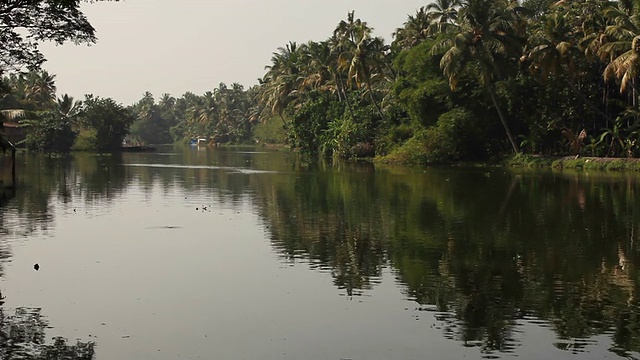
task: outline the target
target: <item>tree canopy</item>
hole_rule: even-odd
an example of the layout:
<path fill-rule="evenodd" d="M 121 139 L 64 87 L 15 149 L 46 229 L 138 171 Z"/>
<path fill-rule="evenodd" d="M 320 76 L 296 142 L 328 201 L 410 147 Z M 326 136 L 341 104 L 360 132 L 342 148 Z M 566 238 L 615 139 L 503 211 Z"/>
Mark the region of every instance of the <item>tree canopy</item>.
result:
<path fill-rule="evenodd" d="M 472 0 L 440 0 L 416 10 L 395 33 L 391 44 L 374 35 L 374 28 L 353 11 L 327 30 L 327 38 L 321 41 L 287 42 L 275 50 L 258 85 L 246 89 L 238 84 L 221 84 L 200 95 L 188 92 L 177 98 L 164 93 L 158 102 L 150 92 L 127 108 L 133 118 L 130 134 L 118 134 L 133 144 L 179 142 L 205 137 L 209 143 L 283 143 L 310 157 L 372 157 L 391 162 L 432 163 L 487 159 L 514 153 L 632 157 L 640 156 L 640 105 L 637 86 L 640 73 L 640 6 L 634 1 Z M 1 49 L 2 67 L 37 67 L 42 60 L 37 50 L 37 41 L 95 42 L 95 32 L 79 9 L 80 1 L 4 1 L 0 6 L 0 31 L 22 50 Z M 55 75 L 37 71 L 21 77 L 14 73 L 7 77 L 12 95 L 0 100 L 0 114 L 18 114 L 22 111 L 55 111 Z M 69 130 L 86 144 L 79 148 L 96 148 L 97 123 L 76 125 Z M 68 121 L 57 115 L 48 118 L 51 129 L 56 123 L 52 119 Z M 46 22 L 34 21 L 41 14 Z"/>
<path fill-rule="evenodd" d="M 0 4 L 0 54 L 0 72 L 4 70 L 19 70 L 25 67 L 32 69 L 38 68 L 45 60 L 44 56 L 39 50 L 39 43 L 50 41 L 60 44 L 69 41 L 79 44 L 84 43 L 90 44 L 96 41 L 95 30 L 81 10 L 80 6 L 82 2 L 94 2 L 91 0 L 2 0 Z M 117 0 L 94 0 L 98 1 L 119 1 Z"/>

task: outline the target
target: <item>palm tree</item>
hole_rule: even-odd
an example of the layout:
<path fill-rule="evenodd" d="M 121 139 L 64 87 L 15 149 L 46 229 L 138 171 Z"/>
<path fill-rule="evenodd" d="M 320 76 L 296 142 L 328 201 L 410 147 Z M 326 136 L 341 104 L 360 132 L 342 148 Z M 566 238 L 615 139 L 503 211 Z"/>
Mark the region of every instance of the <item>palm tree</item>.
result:
<path fill-rule="evenodd" d="M 609 120 L 609 116 L 601 110 L 581 92 L 577 84 L 583 71 L 582 67 L 591 56 L 591 54 L 599 52 L 601 38 L 597 32 L 585 34 L 575 31 L 575 24 L 570 23 L 576 18 L 570 17 L 566 11 L 555 11 L 537 22 L 538 26 L 533 30 L 529 40 L 528 50 L 526 49 L 523 58 L 530 62 L 529 68 L 533 73 L 537 73 L 545 82 L 553 74 L 564 80 L 573 93 L 579 97 L 590 109 Z"/>
<path fill-rule="evenodd" d="M 530 69 L 534 72 L 538 72 L 544 80 L 551 74 L 562 74 L 565 67 L 568 74 L 575 74 L 577 70 L 577 61 L 582 55 L 582 51 L 576 46 L 577 39 L 572 38 L 573 29 L 566 20 L 566 16 L 561 13 L 553 13 L 545 18 L 538 29 L 534 31 L 529 40 L 530 49 L 526 51 L 527 57 L 531 62 Z"/>
<path fill-rule="evenodd" d="M 191 108 L 192 117 L 192 121 L 203 125 L 206 127 L 217 124 L 218 106 L 216 101 L 214 92 L 207 91 L 204 95 L 200 97 L 200 101 L 195 105 Z"/>
<path fill-rule="evenodd" d="M 168 93 L 164 93 L 161 97 L 158 104 L 162 111 L 166 113 L 174 109 L 176 103 L 176 99 L 169 94 Z"/>
<path fill-rule="evenodd" d="M 385 53 L 389 49 L 381 37 L 371 37 L 372 29 L 367 24 L 359 19 L 354 20 L 354 12 L 349 12 L 347 21 L 341 21 L 334 32 L 334 37 L 336 38 L 339 51 L 338 62 L 338 70 L 347 72 L 347 87 L 355 82 L 356 87 L 365 87 L 370 97 L 372 102 L 381 118 L 383 117 L 381 110 L 373 95 L 372 80 L 376 77 L 382 77 L 385 66 Z"/>
<path fill-rule="evenodd" d="M 441 67 L 448 78 L 450 86 L 454 91 L 459 78 L 465 70 L 471 70 L 488 93 L 498 114 L 514 152 L 519 153 L 520 149 L 512 134 L 505 116 L 498 102 L 493 85 L 498 80 L 505 76 L 505 70 L 512 67 L 521 53 L 522 44 L 520 39 L 516 36 L 514 26 L 517 19 L 507 0 L 470 0 L 461 8 L 458 20 L 459 32 L 452 37 L 443 41 L 433 48 L 434 53 L 443 48 L 447 49 L 441 60 Z"/>
<path fill-rule="evenodd" d="M 339 99 L 343 98 L 341 92 L 337 91 L 338 88 L 336 78 L 337 57 L 330 44 L 329 41 L 318 42 L 310 41 L 302 48 L 304 62 L 302 87 L 312 90 L 321 91 L 327 91 L 331 93 L 337 93 Z"/>
<path fill-rule="evenodd" d="M 424 6 L 417 10 L 415 15 L 409 15 L 407 21 L 404 23 L 402 28 L 398 28 L 393 34 L 394 39 L 394 43 L 398 45 L 401 49 L 407 49 L 415 46 L 427 38 L 429 27 L 431 23 L 430 13 L 429 15 L 426 8 Z"/>
<path fill-rule="evenodd" d="M 40 109 L 45 109 L 51 106 L 55 103 L 55 97 L 56 89 L 55 80 L 56 74 L 49 74 L 47 71 L 43 70 L 38 72 L 33 72 L 28 73 L 25 79 L 27 84 L 26 93 L 26 101 L 37 103 Z"/>
<path fill-rule="evenodd" d="M 57 106 L 57 110 L 63 117 L 68 118 L 75 118 L 80 114 L 82 103 L 81 101 L 74 101 L 74 98 L 68 95 L 69 94 L 64 94 L 62 97 L 58 98 L 56 102 Z"/>
<path fill-rule="evenodd" d="M 635 81 L 640 73 L 640 19 L 638 15 L 629 15 L 627 10 L 621 3 L 619 7 L 610 7 L 605 10 L 605 14 L 610 18 L 614 20 L 614 24 L 608 26 L 605 30 L 605 35 L 614 41 L 607 42 L 600 47 L 598 53 L 603 60 L 608 58 L 610 62 L 605 69 L 603 75 L 607 82 L 615 78 L 620 82 L 620 92 L 624 93 L 630 85 L 634 90 L 634 94 L 633 99 L 635 104 L 635 94 L 637 90 L 635 86 Z"/>
<path fill-rule="evenodd" d="M 261 100 L 271 109 L 272 113 L 280 116 L 286 127 L 286 122 L 283 116 L 283 112 L 290 104 L 296 100 L 296 92 L 300 85 L 301 78 L 302 52 L 296 42 L 290 42 L 284 47 L 280 47 L 277 52 L 274 52 L 271 60 L 272 64 L 265 67 L 268 70 L 262 82 L 264 91 Z"/>
<path fill-rule="evenodd" d="M 430 28 L 440 33 L 448 31 L 458 18 L 458 9 L 462 4 L 460 0 L 436 0 L 435 2 L 431 3 L 426 6 L 427 16 L 429 20 Z"/>

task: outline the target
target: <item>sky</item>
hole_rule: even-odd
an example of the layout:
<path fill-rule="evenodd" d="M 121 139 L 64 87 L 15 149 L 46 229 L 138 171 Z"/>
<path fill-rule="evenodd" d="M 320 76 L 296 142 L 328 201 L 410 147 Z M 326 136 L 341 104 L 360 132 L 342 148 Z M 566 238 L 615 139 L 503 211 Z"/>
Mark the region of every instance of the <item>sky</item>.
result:
<path fill-rule="evenodd" d="M 230 84 L 236 82 L 248 87 L 255 85 L 265 72 L 265 66 L 270 64 L 271 54 L 291 41 L 302 43 L 312 40 L 319 41 L 327 39 L 340 21 L 346 19 L 348 12 L 354 10 L 356 16 L 374 28 L 374 35 L 381 36 L 390 42 L 392 33 L 406 21 L 408 16 L 428 2 L 417 0 L 127 0 L 119 2 L 84 3 L 83 10 L 97 32 L 98 42 L 92 46 L 68 44 L 61 45 L 43 44 L 41 49 L 48 61 L 43 65 L 44 69 L 55 75 L 59 95 L 66 93 L 80 100 L 88 93 L 104 97 L 110 97 L 125 105 L 134 104 L 148 90 L 157 99 L 166 92 L 177 98 L 188 91 L 198 94 L 215 89 L 221 81 Z"/>

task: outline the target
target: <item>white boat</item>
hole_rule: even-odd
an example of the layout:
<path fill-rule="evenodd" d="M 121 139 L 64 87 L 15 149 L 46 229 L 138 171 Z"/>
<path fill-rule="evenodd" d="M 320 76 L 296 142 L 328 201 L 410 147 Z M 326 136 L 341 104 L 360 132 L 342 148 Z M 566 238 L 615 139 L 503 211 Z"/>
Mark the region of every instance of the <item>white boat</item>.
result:
<path fill-rule="evenodd" d="M 192 146 L 197 146 L 199 147 L 204 146 L 208 146 L 208 139 L 204 137 L 197 137 L 199 138 L 191 139 L 189 144 Z"/>

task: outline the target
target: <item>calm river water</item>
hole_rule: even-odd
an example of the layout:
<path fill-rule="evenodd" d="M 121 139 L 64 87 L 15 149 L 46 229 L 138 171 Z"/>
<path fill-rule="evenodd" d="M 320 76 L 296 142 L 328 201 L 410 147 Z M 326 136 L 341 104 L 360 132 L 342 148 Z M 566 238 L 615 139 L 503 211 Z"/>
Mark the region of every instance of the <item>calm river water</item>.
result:
<path fill-rule="evenodd" d="M 18 190 L 5 196 L 0 207 L 0 290 L 4 299 L 0 321 L 0 359 L 57 359 L 54 354 L 69 353 L 81 359 L 139 359 L 335 359 L 477 359 L 486 358 L 569 359 L 640 358 L 640 226 L 640 178 L 636 175 L 600 175 L 596 173 L 531 172 L 490 169 L 431 168 L 427 169 L 382 168 L 367 164 L 304 166 L 290 153 L 262 150 L 170 148 L 151 153 L 108 155 L 75 154 L 69 157 L 25 155 L 18 157 Z"/>

